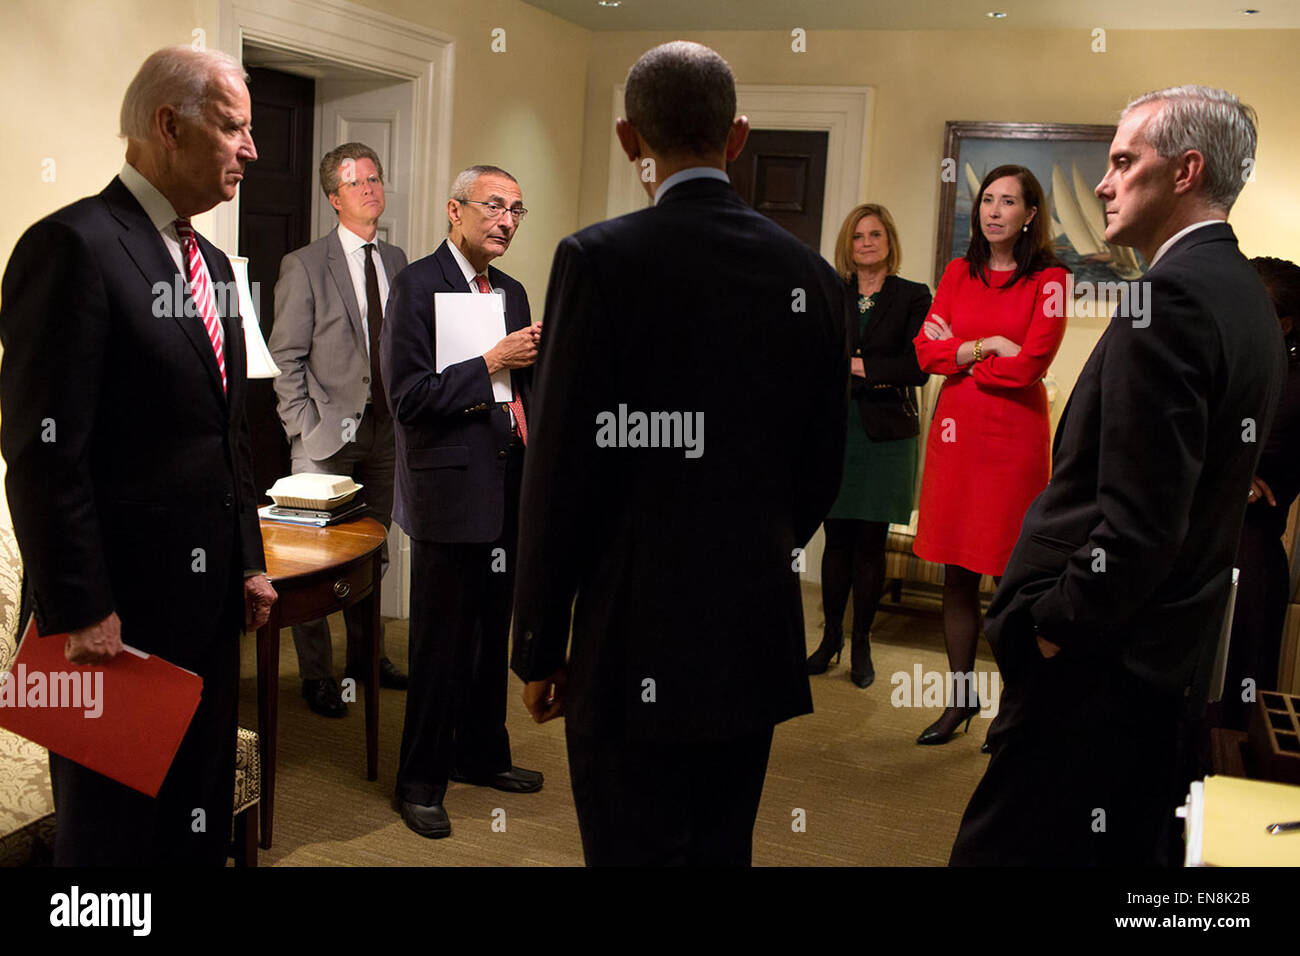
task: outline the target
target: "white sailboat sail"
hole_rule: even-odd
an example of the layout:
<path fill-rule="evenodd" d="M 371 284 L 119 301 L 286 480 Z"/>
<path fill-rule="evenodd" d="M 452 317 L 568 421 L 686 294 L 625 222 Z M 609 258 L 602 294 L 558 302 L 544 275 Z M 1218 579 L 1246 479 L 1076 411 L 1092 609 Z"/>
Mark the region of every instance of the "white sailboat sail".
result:
<path fill-rule="evenodd" d="M 979 195 L 981 182 L 980 178 L 976 176 L 970 164 L 966 163 L 964 168 L 967 184 L 970 194 L 972 205 Z"/>
<path fill-rule="evenodd" d="M 1096 255 L 1102 252 L 1102 246 L 1094 240 L 1092 233 L 1072 193 L 1059 164 L 1054 163 L 1052 174 L 1052 203 L 1055 208 L 1056 217 L 1060 222 L 1069 241 L 1079 255 L 1084 257 Z"/>
<path fill-rule="evenodd" d="M 1080 173 L 1076 164 L 1072 162 L 1072 176 L 1075 198 L 1086 223 L 1098 247 L 1104 247 L 1106 243 L 1105 235 L 1106 225 L 1104 206 Z"/>

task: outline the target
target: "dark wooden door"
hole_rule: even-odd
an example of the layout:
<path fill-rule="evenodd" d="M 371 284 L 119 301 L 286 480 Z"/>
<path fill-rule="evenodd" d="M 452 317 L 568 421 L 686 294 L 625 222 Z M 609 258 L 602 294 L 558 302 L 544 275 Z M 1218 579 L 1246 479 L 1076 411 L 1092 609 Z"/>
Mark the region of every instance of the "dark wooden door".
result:
<path fill-rule="evenodd" d="M 274 288 L 283 255 L 310 242 L 311 196 L 318 185 L 316 172 L 312 167 L 314 80 L 264 68 L 249 68 L 253 134 L 259 158 L 248 166 L 241 188 L 239 223 L 239 251 L 249 259 L 249 276 L 262 333 L 268 341 L 274 324 Z M 278 415 L 272 380 L 260 379 L 249 382 L 248 412 L 256 487 L 261 498 L 276 479 L 290 472 L 288 444 Z"/>
<path fill-rule="evenodd" d="M 828 139 L 828 132 L 822 131 L 752 130 L 742 153 L 728 166 L 727 171 L 737 191 L 754 209 L 786 228 L 816 252 L 820 250 Z"/>

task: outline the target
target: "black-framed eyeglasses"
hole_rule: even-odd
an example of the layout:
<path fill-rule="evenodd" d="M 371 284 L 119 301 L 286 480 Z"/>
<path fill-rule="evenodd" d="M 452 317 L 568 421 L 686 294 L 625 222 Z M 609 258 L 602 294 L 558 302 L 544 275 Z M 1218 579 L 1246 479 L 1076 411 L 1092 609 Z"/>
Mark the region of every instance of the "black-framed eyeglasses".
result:
<path fill-rule="evenodd" d="M 485 207 L 485 215 L 491 220 L 495 220 L 501 217 L 506 212 L 512 214 L 516 222 L 521 222 L 529 211 L 521 206 L 508 207 L 492 201 L 456 200 L 462 203 L 474 203 Z"/>

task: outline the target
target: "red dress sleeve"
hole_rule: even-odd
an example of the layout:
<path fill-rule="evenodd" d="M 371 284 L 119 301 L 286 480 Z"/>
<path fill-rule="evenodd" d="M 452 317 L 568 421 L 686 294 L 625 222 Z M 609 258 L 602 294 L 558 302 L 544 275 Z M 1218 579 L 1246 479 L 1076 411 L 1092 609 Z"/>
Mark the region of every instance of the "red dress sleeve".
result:
<path fill-rule="evenodd" d="M 1020 352 L 1014 356 L 994 356 L 975 363 L 971 373 L 976 384 L 983 389 L 1021 388 L 1035 383 L 1045 376 L 1062 342 L 1066 325 L 1065 315 L 1049 315 L 1046 307 L 1049 297 L 1047 290 L 1055 283 L 1065 286 L 1067 274 L 1064 269 L 1054 267 L 1044 270 L 1030 280 L 1036 284 L 1033 296 L 1033 316 Z"/>
<path fill-rule="evenodd" d="M 956 361 L 956 353 L 962 342 L 956 336 L 941 340 L 932 340 L 926 336 L 923 323 L 922 329 L 913 340 L 919 366 L 926 373 L 952 376 L 964 370 Z M 957 259 L 950 263 L 940 281 L 926 320 L 937 314 L 950 324 L 952 318 L 950 306 L 954 293 L 954 288 L 959 280 L 960 271 L 967 268 L 965 259 Z"/>

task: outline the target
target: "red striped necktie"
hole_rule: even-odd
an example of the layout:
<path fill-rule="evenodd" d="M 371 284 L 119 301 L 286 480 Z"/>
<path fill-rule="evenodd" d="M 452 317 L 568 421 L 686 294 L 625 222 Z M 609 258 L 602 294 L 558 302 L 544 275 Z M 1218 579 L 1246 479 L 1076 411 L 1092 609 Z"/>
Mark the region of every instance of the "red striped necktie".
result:
<path fill-rule="evenodd" d="M 210 277 L 200 253 L 190 219 L 178 218 L 175 224 L 181 244 L 192 297 L 203 319 L 203 323 L 215 355 L 221 378 L 223 393 L 227 390 L 227 379 L 219 321 Z"/>
<path fill-rule="evenodd" d="M 507 403 L 513 414 L 517 432 L 522 442 L 527 445 L 527 425 L 522 400 L 516 388 L 513 400 Z M 480 293 L 492 293 L 491 288 L 485 276 L 481 275 L 475 275 L 475 284 Z"/>

